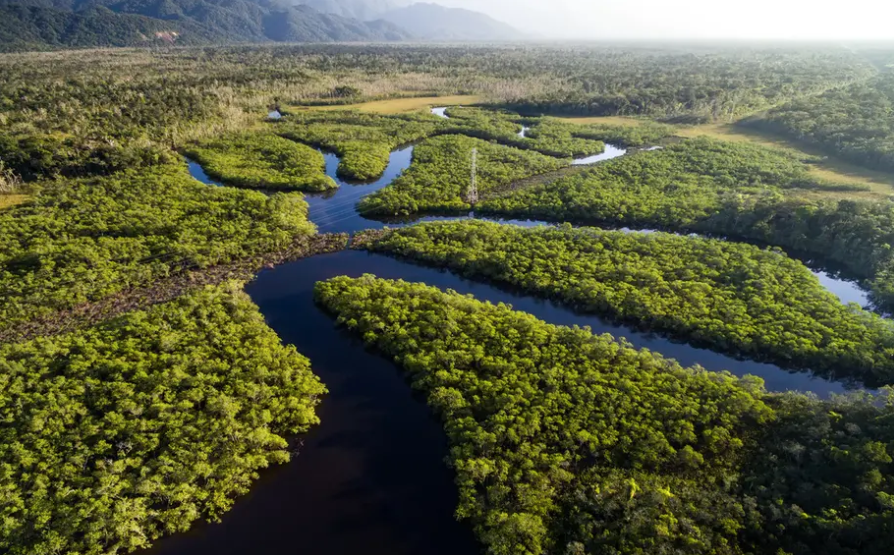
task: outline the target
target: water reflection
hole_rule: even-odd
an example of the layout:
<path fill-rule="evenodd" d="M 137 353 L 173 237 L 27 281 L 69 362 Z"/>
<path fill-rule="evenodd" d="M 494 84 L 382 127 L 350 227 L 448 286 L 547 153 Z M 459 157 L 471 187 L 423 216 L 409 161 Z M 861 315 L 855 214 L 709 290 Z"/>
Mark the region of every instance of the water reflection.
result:
<path fill-rule="evenodd" d="M 613 159 L 625 155 L 627 150 L 618 146 L 607 143 L 605 143 L 605 149 L 603 153 L 596 155 L 575 159 L 572 163 L 572 165 L 589 165 Z"/>
<path fill-rule="evenodd" d="M 413 146 L 406 146 L 391 153 L 388 166 L 382 176 L 375 181 L 362 183 L 347 181 L 338 176 L 338 168 L 340 161 L 337 155 L 323 152 L 326 162 L 326 172 L 340 187 L 336 190 L 321 194 L 310 194 L 305 196 L 310 208 L 309 217 L 317 226 L 320 232 L 344 232 L 353 233 L 366 229 L 385 227 L 384 223 L 366 219 L 356 211 L 356 205 L 362 198 L 379 190 L 388 185 L 406 169 L 410 166 L 412 160 Z"/>
<path fill-rule="evenodd" d="M 415 216 L 399 218 L 366 218 L 356 210 L 356 204 L 364 197 L 385 187 L 411 165 L 414 146 L 410 145 L 391 152 L 388 166 L 381 177 L 371 182 L 355 182 L 344 180 L 338 176 L 339 158 L 336 154 L 323 152 L 326 166 L 326 173 L 338 183 L 339 189 L 305 195 L 309 206 L 309 216 L 321 233 L 354 233 L 368 229 L 381 229 L 387 227 L 404 227 L 418 222 L 480 219 L 528 227 L 556 225 L 555 222 L 493 218 L 470 212 L 464 214 Z M 790 254 L 802 260 L 820 281 L 825 288 L 836 295 L 845 304 L 853 302 L 865 308 L 870 306 L 869 294 L 856 279 L 849 277 L 839 269 L 833 270 L 811 258 Z M 222 184 L 210 178 L 197 163 L 188 159 L 190 174 L 203 183 L 222 186 Z M 606 143 L 606 152 L 596 157 L 616 157 L 622 155 L 627 151 Z M 649 229 L 632 229 L 625 227 L 619 230 L 650 233 L 656 231 Z"/>
<path fill-rule="evenodd" d="M 211 178 L 199 163 L 185 156 L 188 166 L 188 171 L 193 178 L 205 184 L 221 187 L 225 185 L 224 184 Z"/>

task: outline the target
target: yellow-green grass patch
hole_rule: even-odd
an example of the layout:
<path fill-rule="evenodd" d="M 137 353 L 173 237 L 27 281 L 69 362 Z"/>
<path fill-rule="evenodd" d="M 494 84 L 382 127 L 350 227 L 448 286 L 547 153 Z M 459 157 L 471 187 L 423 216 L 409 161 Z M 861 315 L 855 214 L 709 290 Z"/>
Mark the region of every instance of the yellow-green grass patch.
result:
<path fill-rule="evenodd" d="M 642 125 L 649 120 L 644 120 L 635 118 L 619 116 L 601 116 L 597 117 L 560 117 L 556 119 L 569 123 L 584 125 L 591 124 L 599 124 L 619 126 L 638 126 Z"/>
<path fill-rule="evenodd" d="M 886 197 L 894 194 L 894 175 L 860 167 L 827 155 L 813 148 L 795 143 L 782 137 L 766 132 L 739 127 L 732 124 L 713 123 L 679 128 L 676 135 L 683 138 L 703 136 L 734 142 L 749 142 L 777 149 L 781 148 L 822 159 L 811 164 L 810 175 L 819 180 L 834 183 L 850 183 L 868 186 L 870 190 L 863 192 L 856 191 L 843 193 L 823 192 L 818 194 L 827 197 Z"/>
<path fill-rule="evenodd" d="M 23 203 L 29 199 L 29 195 L 19 194 L 0 194 L 0 209 L 4 209 Z"/>
<path fill-rule="evenodd" d="M 373 101 L 355 104 L 322 106 L 303 106 L 299 109 L 306 109 L 327 111 L 338 110 L 357 110 L 368 113 L 393 114 L 413 112 L 439 106 L 471 105 L 484 101 L 484 96 L 474 95 L 454 95 L 452 96 L 402 98 Z"/>

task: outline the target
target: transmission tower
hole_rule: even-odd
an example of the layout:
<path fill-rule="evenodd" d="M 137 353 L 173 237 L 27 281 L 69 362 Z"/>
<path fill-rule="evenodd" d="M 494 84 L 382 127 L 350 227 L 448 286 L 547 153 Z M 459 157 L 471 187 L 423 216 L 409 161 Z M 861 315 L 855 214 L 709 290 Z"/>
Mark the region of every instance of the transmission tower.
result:
<path fill-rule="evenodd" d="M 466 195 L 468 203 L 473 205 L 478 203 L 477 176 L 477 148 L 473 148 L 471 162 L 471 174 L 470 185 Z"/>

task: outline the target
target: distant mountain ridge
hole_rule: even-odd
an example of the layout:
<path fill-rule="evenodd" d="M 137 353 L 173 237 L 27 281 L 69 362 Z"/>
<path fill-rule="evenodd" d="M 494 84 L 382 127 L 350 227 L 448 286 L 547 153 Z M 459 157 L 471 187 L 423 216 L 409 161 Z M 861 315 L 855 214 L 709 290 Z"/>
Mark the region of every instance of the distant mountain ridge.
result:
<path fill-rule="evenodd" d="M 406 4 L 408 0 L 297 0 L 300 5 L 291 5 L 292 0 L 0 0 L 0 51 L 35 50 L 52 48 L 145 46 L 157 44 L 221 44 L 247 42 L 374 42 L 416 40 L 437 41 L 501 41 L 523 39 L 524 35 L 510 26 L 479 12 L 427 3 Z"/>
<path fill-rule="evenodd" d="M 440 41 L 499 41 L 524 39 L 525 35 L 516 29 L 483 13 L 459 8 L 450 8 L 434 3 L 418 2 L 414 3 L 403 0 L 298 0 L 299 3 L 310 6 L 322 12 L 331 13 L 364 20 L 382 19 L 397 25 L 423 40 Z"/>
<path fill-rule="evenodd" d="M 322 13 L 308 6 L 290 6 L 267 0 L 0 0 L 0 51 L 72 47 L 137 46 L 157 43 L 196 44 L 275 41 L 302 42 L 398 41 L 412 39 L 413 35 L 390 22 L 376 21 L 365 22 L 335 14 Z"/>
<path fill-rule="evenodd" d="M 407 2 L 398 3 L 396 0 L 298 0 L 296 3 L 309 6 L 323 13 L 329 13 L 346 17 L 357 19 L 361 21 L 370 21 L 380 19 L 383 14 L 399 7 Z"/>
<path fill-rule="evenodd" d="M 449 8 L 433 3 L 416 3 L 408 6 L 397 8 L 383 13 L 379 17 L 410 31 L 415 35 L 425 40 L 446 41 L 452 40 L 461 41 L 494 41 L 517 40 L 525 38 L 523 33 L 511 26 L 479 12 L 458 8 Z"/>

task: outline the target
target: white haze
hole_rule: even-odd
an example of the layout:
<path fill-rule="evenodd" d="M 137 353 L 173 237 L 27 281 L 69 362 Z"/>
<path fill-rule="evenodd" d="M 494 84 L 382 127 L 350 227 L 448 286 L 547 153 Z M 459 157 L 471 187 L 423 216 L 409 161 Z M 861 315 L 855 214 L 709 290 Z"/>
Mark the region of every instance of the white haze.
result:
<path fill-rule="evenodd" d="M 521 30 L 545 38 L 584 39 L 773 39 L 796 40 L 894 40 L 894 0 L 854 0 L 834 2 L 827 0 L 619 0 L 612 2 L 604 0 L 427 0 L 453 7 L 459 7 L 484 12 Z"/>

